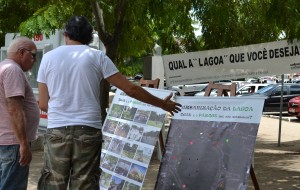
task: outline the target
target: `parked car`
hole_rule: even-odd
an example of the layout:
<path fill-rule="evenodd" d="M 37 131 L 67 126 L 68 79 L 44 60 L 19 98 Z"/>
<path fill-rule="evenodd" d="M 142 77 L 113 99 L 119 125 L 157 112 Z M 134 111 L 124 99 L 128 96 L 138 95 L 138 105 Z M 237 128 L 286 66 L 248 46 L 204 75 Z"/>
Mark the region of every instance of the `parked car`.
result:
<path fill-rule="evenodd" d="M 193 96 L 204 88 L 209 84 L 205 82 L 206 83 L 198 83 L 185 85 L 181 85 L 173 86 L 167 89 L 169 89 L 175 91 L 176 91 L 177 95 L 184 96 Z"/>
<path fill-rule="evenodd" d="M 207 86 L 200 91 L 194 94 L 194 96 L 204 96 L 205 92 L 207 88 Z M 210 95 L 211 96 L 217 96 L 217 89 L 212 89 Z"/>
<path fill-rule="evenodd" d="M 240 96 L 244 94 L 249 94 L 254 93 L 263 88 L 266 86 L 270 85 L 269 84 L 261 83 L 253 83 L 251 84 L 246 84 L 238 89 L 237 88 L 236 95 L 236 96 Z"/>
<path fill-rule="evenodd" d="M 263 112 L 275 112 L 279 113 L 280 112 L 281 98 L 281 92 L 283 93 L 282 112 L 287 112 L 288 110 L 288 104 L 289 100 L 295 97 L 300 96 L 300 84 L 292 83 L 284 83 L 283 87 L 283 91 L 281 91 L 281 84 L 270 84 L 267 86 L 257 91 L 256 93 L 243 95 L 244 96 L 262 96 L 266 98 L 265 101 L 264 105 Z"/>
<path fill-rule="evenodd" d="M 194 93 L 193 95 L 196 96 L 204 96 L 205 91 L 209 83 L 206 83 L 205 87 L 204 87 L 200 90 L 199 91 Z M 232 80 L 220 80 L 216 81 L 212 81 L 216 84 L 230 85 L 232 84 Z M 217 96 L 217 91 L 216 89 L 212 89 L 210 96 Z"/>
<path fill-rule="evenodd" d="M 246 84 L 243 86 L 237 89 L 236 94 L 236 96 L 241 96 L 247 94 L 256 92 L 260 89 L 264 87 L 270 85 L 268 84 L 254 83 L 252 84 Z M 203 90 L 195 94 L 195 96 L 204 96 L 206 88 L 203 89 Z M 210 95 L 211 96 L 217 96 L 218 92 L 217 89 L 212 89 Z M 230 92 L 228 92 L 229 94 L 230 96 Z"/>
<path fill-rule="evenodd" d="M 289 114 L 294 116 L 298 118 L 299 120 L 300 118 L 300 96 L 297 96 L 297 97 L 290 99 L 288 105 L 288 112 Z"/>
<path fill-rule="evenodd" d="M 246 80 L 246 82 L 253 83 L 259 83 L 260 81 L 260 79 L 258 78 L 250 78 Z"/>
<path fill-rule="evenodd" d="M 237 89 L 242 87 L 243 86 L 247 84 L 251 84 L 251 82 L 236 80 L 234 81 L 232 81 L 232 83 L 236 83 L 236 85 Z"/>

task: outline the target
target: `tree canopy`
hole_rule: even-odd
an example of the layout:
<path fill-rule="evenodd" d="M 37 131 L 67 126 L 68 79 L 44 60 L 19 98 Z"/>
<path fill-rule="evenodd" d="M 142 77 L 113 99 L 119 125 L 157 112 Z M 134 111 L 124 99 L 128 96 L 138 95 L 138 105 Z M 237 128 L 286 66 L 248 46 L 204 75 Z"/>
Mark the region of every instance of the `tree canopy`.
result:
<path fill-rule="evenodd" d="M 5 35 L 7 33 L 14 32 L 18 32 L 20 24 L 26 20 L 28 18 L 32 16 L 32 15 L 36 10 L 35 6 L 33 6 L 34 4 L 29 3 L 25 1 L 13 0 L 0 0 L 0 45 L 2 46 L 4 45 Z M 35 5 L 39 4 L 39 6 L 41 2 L 40 1 L 35 4 Z"/>
<path fill-rule="evenodd" d="M 105 31 L 100 34 L 102 40 L 105 41 L 106 46 L 114 46 L 111 56 L 118 66 L 122 65 L 131 57 L 141 57 L 147 55 L 151 55 L 153 47 L 155 43 L 159 44 L 163 50 L 163 54 L 167 54 L 221 48 L 272 41 L 277 40 L 281 37 L 289 39 L 299 38 L 300 34 L 299 29 L 299 14 L 300 2 L 296 0 L 239 0 L 241 1 L 231 0 L 222 1 L 214 0 L 190 0 L 186 1 L 178 0 L 139 0 L 133 1 L 125 0 L 121 1 L 113 0 L 91 0 L 87 1 L 65 0 L 56 1 L 50 0 L 39 1 L 31 0 L 21 2 L 16 0 L 0 0 L 0 13 L 2 16 L 0 20 L 2 39 L 4 34 L 8 32 L 20 32 L 25 35 L 32 36 L 38 33 L 42 33 L 49 35 L 54 32 L 56 28 L 62 28 L 66 20 L 73 15 L 84 15 L 91 21 L 97 30 L 97 21 L 101 21 L 98 26 L 104 26 Z M 195 20 L 199 20 L 202 28 L 202 35 L 197 39 L 194 34 L 194 28 L 192 25 Z M 101 15 L 96 15 L 95 8 L 97 4 L 101 10 Z"/>
<path fill-rule="evenodd" d="M 21 33 L 30 36 L 38 33 L 42 33 L 49 35 L 54 32 L 56 28 L 62 28 L 65 21 L 72 15 L 83 15 L 89 18 L 100 35 L 101 40 L 104 42 L 105 46 L 116 46 L 114 52 L 110 57 L 115 61 L 118 66 L 123 63 L 130 57 L 139 57 L 151 54 L 155 43 L 163 47 L 163 51 L 167 53 L 173 53 L 192 50 L 193 51 L 198 50 L 197 45 L 197 40 L 194 35 L 191 23 L 192 21 L 188 13 L 190 9 L 190 4 L 186 5 L 180 0 L 152 1 L 154 0 L 136 1 L 110 1 L 112 0 L 92 1 L 61 0 L 55 2 L 48 0 L 43 6 L 39 7 L 33 15 L 21 24 L 19 29 Z M 97 20 L 101 20 L 101 26 L 105 26 L 105 31 L 101 34 L 97 25 Z M 97 3 L 101 9 L 101 15 L 96 15 L 94 9 Z M 117 45 L 113 44 L 117 41 Z M 122 19 L 121 24 L 119 21 Z"/>
<path fill-rule="evenodd" d="M 41 33 L 49 35 L 57 29 L 62 28 L 66 20 L 72 15 L 84 15 L 92 22 L 106 48 L 106 53 L 119 68 L 123 65 L 130 68 L 130 61 L 139 62 L 140 58 L 151 54 L 155 43 L 161 46 L 164 54 L 170 54 L 222 48 L 252 44 L 273 41 L 285 38 L 290 40 L 295 38 L 300 39 L 300 0 L 227 0 L 223 1 L 215 0 L 133 0 L 89 0 L 85 1 L 69 0 L 45 0 L 41 1 L 31 0 L 24 1 L 10 0 L 0 0 L 0 24 L 1 28 L 0 37 L 4 40 L 3 35 L 8 32 L 20 32 L 24 35 L 31 36 Z M 193 25 L 196 21 L 201 23 L 202 36 L 196 38 Z M 107 98 L 101 102 L 108 102 L 108 92 L 109 84 L 105 83 L 103 92 Z"/>
<path fill-rule="evenodd" d="M 299 30 L 300 24 L 299 20 L 300 2 L 296 0 L 242 0 L 238 1 L 232 0 L 225 1 L 209 0 L 206 1 L 200 0 L 194 2 L 193 6 L 195 15 L 202 25 L 203 38 L 205 49 L 210 49 L 230 47 L 237 46 L 274 41 L 285 38 L 290 40 L 295 38 L 300 39 L 300 34 Z"/>

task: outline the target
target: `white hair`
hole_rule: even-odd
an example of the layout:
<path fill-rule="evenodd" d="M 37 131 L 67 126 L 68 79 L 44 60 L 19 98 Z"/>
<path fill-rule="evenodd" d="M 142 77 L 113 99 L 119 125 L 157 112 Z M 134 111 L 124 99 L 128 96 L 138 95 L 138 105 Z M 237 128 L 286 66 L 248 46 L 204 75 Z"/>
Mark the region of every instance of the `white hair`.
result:
<path fill-rule="evenodd" d="M 21 48 L 25 48 L 29 46 L 33 43 L 32 40 L 27 37 L 23 36 L 21 36 L 16 38 L 11 42 L 11 43 L 8 48 L 7 52 L 9 53 L 10 52 L 16 52 Z"/>

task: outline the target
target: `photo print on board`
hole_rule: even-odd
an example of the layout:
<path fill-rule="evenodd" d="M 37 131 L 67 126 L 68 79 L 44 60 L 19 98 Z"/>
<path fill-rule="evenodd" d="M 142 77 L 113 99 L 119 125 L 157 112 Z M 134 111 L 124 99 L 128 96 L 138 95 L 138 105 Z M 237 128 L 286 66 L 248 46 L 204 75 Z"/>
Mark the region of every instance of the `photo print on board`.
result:
<path fill-rule="evenodd" d="M 142 137 L 141 142 L 154 146 L 156 145 L 154 144 L 156 144 L 159 133 L 159 131 L 151 128 L 149 126 L 148 128 L 144 128 L 144 132 Z"/>
<path fill-rule="evenodd" d="M 102 167 L 108 170 L 113 171 L 114 171 L 115 168 L 119 158 L 116 157 L 108 154 L 106 154 L 106 156 L 104 158 L 102 165 Z"/>
<path fill-rule="evenodd" d="M 140 190 L 141 187 L 135 184 L 131 183 L 127 181 L 126 180 L 124 187 L 124 189 L 122 190 Z"/>
<path fill-rule="evenodd" d="M 123 150 L 121 155 L 128 158 L 133 159 L 137 149 L 138 145 L 133 143 L 127 143 L 129 142 L 125 143 Z"/>
<path fill-rule="evenodd" d="M 152 156 L 153 148 L 146 147 L 141 145 L 139 145 L 137 149 L 136 154 L 135 153 L 134 159 L 140 162 L 147 164 L 149 164 Z"/>
<path fill-rule="evenodd" d="M 155 127 L 162 128 L 163 124 L 164 125 L 166 117 L 166 115 L 167 114 L 163 113 L 160 114 L 154 111 L 151 111 L 150 117 L 149 118 L 147 124 L 148 125 Z"/>
<path fill-rule="evenodd" d="M 135 115 L 137 110 L 138 109 L 134 107 L 124 106 L 123 112 L 121 118 L 125 120 L 132 121 L 133 121 Z"/>
<path fill-rule="evenodd" d="M 117 126 L 115 131 L 115 135 L 119 135 L 118 136 L 126 138 L 130 129 L 130 125 L 126 123 L 120 122 L 119 122 L 118 126 Z"/>
<path fill-rule="evenodd" d="M 138 110 L 136 113 L 135 117 L 134 118 L 134 122 L 140 123 L 142 124 L 146 124 L 151 112 L 151 111 L 142 110 Z"/>
<path fill-rule="evenodd" d="M 124 108 L 124 106 L 122 105 L 117 104 L 113 104 L 111 108 L 111 111 L 109 112 L 109 116 L 117 118 L 120 118 L 122 114 L 122 112 Z"/>
<path fill-rule="evenodd" d="M 129 132 L 128 137 L 129 140 L 140 141 L 142 137 L 144 129 L 144 127 L 142 126 L 140 126 L 133 124 Z"/>
<path fill-rule="evenodd" d="M 147 170 L 148 169 L 144 167 L 136 164 L 132 164 L 132 165 L 129 172 L 128 176 L 129 178 L 137 181 L 141 183 L 142 183 L 145 177 L 145 175 Z"/>
<path fill-rule="evenodd" d="M 107 150 L 111 142 L 112 138 L 112 137 L 107 136 L 103 135 L 103 140 L 102 149 Z"/>
<path fill-rule="evenodd" d="M 116 176 L 112 176 L 112 178 L 110 184 L 110 188 L 109 186 L 108 190 L 120 190 L 118 189 L 122 190 L 125 182 L 126 181 Z"/>
<path fill-rule="evenodd" d="M 113 120 L 109 119 L 107 119 L 104 124 L 103 128 L 103 132 L 110 133 L 110 134 L 114 134 L 116 128 L 118 124 L 118 121 Z"/>
<path fill-rule="evenodd" d="M 102 171 L 100 178 L 100 188 L 105 188 L 105 189 L 109 188 L 111 179 L 112 177 L 112 175 L 108 173 Z"/>
<path fill-rule="evenodd" d="M 115 138 L 113 138 L 108 149 L 108 151 L 110 151 L 116 154 L 120 154 L 125 144 L 125 142 L 119 139 Z"/>
<path fill-rule="evenodd" d="M 126 177 L 128 173 L 132 163 L 126 160 L 120 159 L 119 160 L 115 169 L 114 172 L 125 177 Z"/>

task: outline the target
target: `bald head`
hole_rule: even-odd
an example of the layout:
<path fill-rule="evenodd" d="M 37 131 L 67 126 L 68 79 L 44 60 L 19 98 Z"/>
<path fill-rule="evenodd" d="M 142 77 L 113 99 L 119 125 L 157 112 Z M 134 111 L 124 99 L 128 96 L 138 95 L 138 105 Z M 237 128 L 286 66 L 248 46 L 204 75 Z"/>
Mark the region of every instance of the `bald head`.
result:
<path fill-rule="evenodd" d="M 16 63 L 20 65 L 23 71 L 27 71 L 31 69 L 35 61 L 35 57 L 37 50 L 36 46 L 32 40 L 26 37 L 22 37 L 19 37 L 13 40 L 9 46 L 7 52 L 7 58 L 10 59 L 14 60 Z"/>
<path fill-rule="evenodd" d="M 17 38 L 13 40 L 9 46 L 7 51 L 8 55 L 11 53 L 16 53 L 19 49 L 23 48 L 27 48 L 28 49 L 33 46 L 35 46 L 35 45 L 32 41 L 32 40 L 27 37 L 21 36 L 22 37 L 17 37 Z"/>

